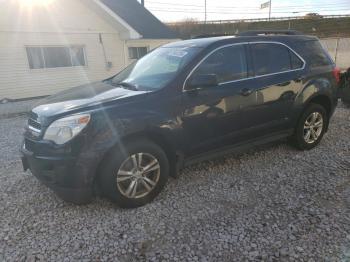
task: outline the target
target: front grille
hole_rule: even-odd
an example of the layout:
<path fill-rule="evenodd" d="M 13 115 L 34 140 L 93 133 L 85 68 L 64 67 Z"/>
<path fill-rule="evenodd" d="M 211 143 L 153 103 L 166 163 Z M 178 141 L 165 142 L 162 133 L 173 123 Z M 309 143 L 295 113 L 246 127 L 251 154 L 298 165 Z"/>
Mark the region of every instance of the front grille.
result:
<path fill-rule="evenodd" d="M 38 115 L 35 113 L 31 111 L 30 111 L 28 115 L 29 118 L 35 120 L 39 119 L 38 118 Z"/>
<path fill-rule="evenodd" d="M 35 148 L 35 143 L 32 141 L 28 139 L 25 139 L 24 144 L 25 149 L 31 152 L 35 152 L 36 146 Z"/>
<path fill-rule="evenodd" d="M 28 120 L 28 124 L 29 128 L 33 127 L 32 128 L 39 131 L 40 133 L 41 129 L 41 124 L 38 122 L 30 118 Z"/>

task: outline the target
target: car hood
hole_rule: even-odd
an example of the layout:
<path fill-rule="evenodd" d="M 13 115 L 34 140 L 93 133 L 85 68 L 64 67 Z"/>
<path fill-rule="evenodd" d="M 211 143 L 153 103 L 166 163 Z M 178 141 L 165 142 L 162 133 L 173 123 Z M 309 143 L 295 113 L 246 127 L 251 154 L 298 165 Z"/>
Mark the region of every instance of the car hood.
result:
<path fill-rule="evenodd" d="M 101 104 L 117 100 L 121 100 L 123 98 L 132 97 L 147 93 L 149 91 L 135 91 L 113 86 L 105 82 L 97 82 L 76 87 L 59 93 L 55 95 L 50 96 L 42 100 L 33 108 L 32 112 L 40 117 L 49 117 L 54 115 L 63 114 L 67 112 L 74 111 L 85 108 L 101 105 Z"/>

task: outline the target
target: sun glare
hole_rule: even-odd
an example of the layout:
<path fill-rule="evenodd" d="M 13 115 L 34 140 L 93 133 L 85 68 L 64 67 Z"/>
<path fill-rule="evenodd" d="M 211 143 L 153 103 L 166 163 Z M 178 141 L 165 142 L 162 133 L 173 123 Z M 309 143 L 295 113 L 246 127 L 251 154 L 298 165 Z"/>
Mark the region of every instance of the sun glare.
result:
<path fill-rule="evenodd" d="M 24 6 L 30 7 L 37 6 L 46 6 L 50 4 L 54 1 L 56 0 L 19 0 L 21 5 Z"/>

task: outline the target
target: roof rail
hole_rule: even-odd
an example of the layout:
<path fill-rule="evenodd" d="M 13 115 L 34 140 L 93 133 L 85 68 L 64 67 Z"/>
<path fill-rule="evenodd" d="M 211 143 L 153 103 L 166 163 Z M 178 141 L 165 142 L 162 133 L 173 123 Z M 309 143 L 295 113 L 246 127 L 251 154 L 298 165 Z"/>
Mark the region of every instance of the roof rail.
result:
<path fill-rule="evenodd" d="M 250 36 L 267 35 L 302 35 L 304 34 L 300 32 L 295 30 L 252 30 L 244 32 L 238 34 L 238 36 Z"/>
<path fill-rule="evenodd" d="M 208 38 L 212 37 L 216 37 L 231 36 L 236 36 L 233 34 L 205 34 L 201 35 L 198 35 L 191 38 L 193 39 Z"/>

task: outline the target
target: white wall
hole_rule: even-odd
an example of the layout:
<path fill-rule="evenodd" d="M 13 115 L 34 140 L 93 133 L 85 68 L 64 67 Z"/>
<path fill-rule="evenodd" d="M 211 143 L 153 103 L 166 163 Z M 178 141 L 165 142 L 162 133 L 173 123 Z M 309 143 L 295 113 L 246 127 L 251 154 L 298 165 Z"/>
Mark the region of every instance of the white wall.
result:
<path fill-rule="evenodd" d="M 107 78 L 115 74 L 131 62 L 128 57 L 128 46 L 148 46 L 150 50 L 173 40 L 132 40 L 128 41 L 122 40 L 119 33 L 114 24 L 109 23 L 109 19 L 101 18 L 101 10 L 95 12 L 88 0 L 47 0 L 51 4 L 44 6 L 35 6 L 31 8 L 20 4 L 21 0 L 0 0 L 0 101 L 5 98 L 10 99 L 19 99 L 53 94 L 71 87 Z M 40 69 L 30 69 L 26 52 L 25 46 L 50 46 L 54 45 L 83 45 L 86 52 L 87 65 L 83 67 L 75 67 Z M 107 61 L 112 63 L 112 68 L 105 67 Z M 101 33 L 104 47 L 101 45 L 99 37 Z"/>
<path fill-rule="evenodd" d="M 114 74 L 126 65 L 124 53 L 124 42 L 120 38 L 117 31 L 78 0 L 55 0 L 54 5 L 45 7 L 36 7 L 32 9 L 18 5 L 18 0 L 0 0 L 0 100 L 4 98 L 16 99 L 49 95 L 68 88 L 108 77 Z M 84 45 L 86 53 L 87 67 L 75 67 L 40 69 L 29 69 L 25 46 L 36 46 L 65 45 Z M 106 59 L 99 38 L 99 33 L 101 33 L 106 52 Z M 114 66 L 108 71 L 106 67 L 106 60 L 111 62 Z"/>
<path fill-rule="evenodd" d="M 106 64 L 102 47 L 100 43 L 98 34 L 55 34 L 45 33 L 41 34 L 37 33 L 22 33 L 18 35 L 15 33 L 2 33 L 0 36 L 0 99 L 5 98 L 15 99 L 41 96 L 53 94 L 65 89 L 90 82 L 106 78 L 114 74 L 125 66 L 123 47 L 123 42 L 119 40 L 117 35 L 107 34 L 102 35 L 105 46 L 107 60 L 112 62 L 113 66 L 110 70 L 106 70 Z M 83 45 L 86 52 L 87 65 L 83 67 L 48 68 L 46 69 L 30 69 L 25 48 L 26 45 L 63 45 L 70 44 Z"/>
<path fill-rule="evenodd" d="M 19 0 L 0 0 L 0 31 L 21 32 L 86 32 L 100 32 L 115 33 L 114 27 L 95 13 L 87 4 L 88 0 L 47 0 L 48 5 L 36 5 L 32 7 L 20 4 L 27 1 Z"/>
<path fill-rule="evenodd" d="M 328 51 L 337 65 L 339 67 L 342 69 L 346 69 L 350 67 L 350 38 L 328 38 L 326 39 L 321 39 L 321 41 L 323 45 Z"/>

